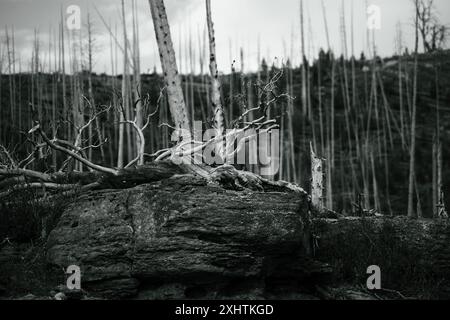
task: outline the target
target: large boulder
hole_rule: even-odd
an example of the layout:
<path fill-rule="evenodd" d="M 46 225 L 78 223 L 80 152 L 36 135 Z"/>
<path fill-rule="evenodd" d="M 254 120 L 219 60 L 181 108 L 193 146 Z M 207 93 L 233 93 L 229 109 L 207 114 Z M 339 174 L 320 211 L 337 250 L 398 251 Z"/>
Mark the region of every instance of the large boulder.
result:
<path fill-rule="evenodd" d="M 315 272 L 322 272 L 321 267 L 309 259 L 309 203 L 307 194 L 286 187 L 269 184 L 257 191 L 244 187 L 240 189 L 209 181 L 191 174 L 181 174 L 127 189 L 93 191 L 83 195 L 64 212 L 57 226 L 50 234 L 47 244 L 47 261 L 60 270 L 76 264 L 82 269 L 82 288 L 92 295 L 114 298 L 135 297 L 145 299 L 190 298 L 259 298 L 270 297 L 272 289 L 284 284 L 292 289 L 290 294 L 295 294 L 297 287 L 296 280 L 309 277 Z"/>

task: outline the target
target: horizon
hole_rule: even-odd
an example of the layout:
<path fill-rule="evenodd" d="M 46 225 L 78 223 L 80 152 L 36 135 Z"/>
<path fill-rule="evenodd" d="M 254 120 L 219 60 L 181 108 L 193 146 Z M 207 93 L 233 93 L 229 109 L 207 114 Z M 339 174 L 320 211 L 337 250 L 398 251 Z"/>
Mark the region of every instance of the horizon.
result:
<path fill-rule="evenodd" d="M 229 75 L 233 59 L 235 69 L 241 71 L 241 47 L 243 51 L 243 60 L 244 72 L 255 72 L 264 57 L 269 66 L 273 64 L 280 66 L 289 58 L 294 66 L 299 66 L 301 60 L 299 0 L 282 0 L 286 5 L 266 1 L 248 0 L 239 4 L 240 10 L 233 10 L 239 6 L 237 0 L 214 1 L 212 10 L 216 33 L 219 71 Z M 54 1 L 46 0 L 37 2 L 22 0 L 3 0 L 0 4 L 0 17 L 4 23 L 1 39 L 1 48 L 3 57 L 6 51 L 5 28 L 11 33 L 14 27 L 16 55 L 14 68 L 31 71 L 30 64 L 33 44 L 34 30 L 38 30 L 39 36 L 42 69 L 48 70 L 49 61 L 54 66 L 54 57 L 48 55 L 49 50 L 54 55 L 58 39 L 57 29 L 61 19 L 60 10 L 74 4 L 81 8 L 81 35 L 84 46 L 87 41 L 86 22 L 88 13 L 92 18 L 94 44 L 93 73 L 120 74 L 122 69 L 121 52 L 115 57 L 114 68 L 111 64 L 110 35 L 96 9 L 117 34 L 119 45 L 122 45 L 120 10 L 120 1 L 97 0 L 92 4 L 86 0 L 57 0 L 57 6 Z M 326 50 L 331 49 L 337 56 L 341 56 L 345 50 L 339 28 L 341 24 L 340 14 L 343 3 L 345 12 L 346 44 L 348 55 L 358 58 L 363 51 L 367 58 L 371 55 L 369 51 L 366 7 L 376 4 L 381 9 L 381 29 L 373 31 L 378 55 L 383 58 L 394 56 L 397 50 L 395 42 L 397 29 L 397 24 L 401 24 L 403 48 L 412 48 L 414 35 L 412 23 L 413 9 L 410 0 L 399 0 L 394 3 L 386 0 L 362 1 L 353 1 L 324 0 L 329 32 L 330 48 L 327 43 L 323 13 L 320 1 L 304 1 L 305 54 L 309 61 L 318 56 L 320 48 Z M 208 49 L 202 46 L 205 40 L 205 23 L 204 2 L 200 0 L 167 0 L 167 10 L 179 69 L 181 74 L 200 73 L 199 53 L 207 57 Z M 161 70 L 148 2 L 143 0 L 137 4 L 140 51 L 142 65 L 141 70 L 143 74 L 152 74 L 154 67 L 160 74 Z M 450 24 L 450 2 L 443 0 L 435 0 L 435 6 L 442 24 Z M 69 37 L 80 38 L 79 31 L 68 31 L 66 26 L 66 48 L 65 59 L 66 73 L 71 73 L 70 66 Z M 132 30 L 131 5 L 126 6 L 127 33 L 130 43 Z M 203 70 L 208 71 L 207 59 L 203 58 Z M 353 33 L 351 27 L 352 23 L 352 10 L 353 14 Z M 70 16 L 65 13 L 65 20 Z M 418 48 L 422 52 L 422 44 Z"/>
<path fill-rule="evenodd" d="M 91 74 L 100 77 L 105 76 L 110 77 L 121 78 L 123 75 L 123 73 L 111 74 L 112 73 L 99 72 L 94 69 Z M 180 73 L 181 76 L 201 76 L 210 74 L 205 69 L 203 74 L 197 72 L 192 74 L 188 72 L 189 73 Z M 388 60 L 393 59 L 399 56 L 398 54 L 394 53 L 393 55 L 384 57 L 377 55 L 377 59 L 380 59 L 384 61 Z M 44 75 L 60 74 L 63 72 L 60 70 L 53 70 L 50 72 L 39 72 L 39 74 Z M 152 70 L 146 70 L 150 72 L 145 72 L 141 71 L 140 76 L 151 76 L 155 75 L 154 69 Z M 25 70 L 27 71 L 17 72 L 11 75 L 23 75 L 32 74 L 32 70 Z M 450 53 L 450 49 L 444 49 L 432 54 L 446 54 Z M 248 70 L 244 73 L 247 75 L 256 75 L 258 72 L 258 70 Z M 280 69 L 287 67 L 285 65 L 281 66 L 273 64 L 268 66 L 270 70 L 273 67 Z M 404 51 L 401 56 L 413 57 L 413 52 L 409 51 L 409 53 Z M 233 72 L 229 71 L 221 72 L 219 73 L 223 76 L 231 76 Z M 289 68 L 294 71 L 296 70 L 301 71 L 301 65 L 296 65 Z M 355 55 L 355 62 L 361 61 L 361 54 L 366 53 L 362 51 L 359 55 Z M 310 66 L 314 65 L 317 60 L 318 56 L 317 54 L 312 61 L 308 61 Z M 419 52 L 418 57 L 430 55 L 430 53 L 423 52 Z M 161 70 L 156 69 L 156 76 L 164 76 Z M 77 73 L 79 74 L 89 73 L 90 70 L 84 69 L 80 71 Z M 371 61 L 374 59 L 369 57 L 365 56 L 367 62 Z M 342 59 L 342 54 L 334 58 L 335 60 Z M 9 73 L 0 73 L 0 76 L 9 76 Z M 70 76 L 75 75 L 66 71 L 66 76 Z M 349 62 L 353 60 L 349 57 L 344 61 Z M 236 69 L 235 73 L 239 73 L 241 71 Z M 264 56 L 261 61 L 261 62 L 265 61 Z"/>

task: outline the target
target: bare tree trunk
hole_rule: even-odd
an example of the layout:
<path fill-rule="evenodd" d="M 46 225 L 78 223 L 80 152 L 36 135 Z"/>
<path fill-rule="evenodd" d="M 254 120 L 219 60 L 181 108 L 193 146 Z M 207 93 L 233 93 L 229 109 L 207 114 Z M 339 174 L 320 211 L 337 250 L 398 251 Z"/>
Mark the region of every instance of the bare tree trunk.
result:
<path fill-rule="evenodd" d="M 175 53 L 174 50 L 167 16 L 163 0 L 149 0 L 150 7 L 152 15 L 155 32 L 159 50 L 161 63 L 167 88 L 169 106 L 175 126 L 178 130 L 191 131 L 191 125 L 188 116 L 182 89 L 180 76 L 178 72 Z"/>
<path fill-rule="evenodd" d="M 436 65 L 435 75 L 436 97 L 436 131 L 433 143 L 433 205 L 433 213 L 435 218 L 440 217 L 440 212 L 443 207 L 442 175 L 442 153 L 441 132 L 440 115 L 440 100 L 439 79 L 438 68 Z M 444 209 L 445 212 L 445 206 Z"/>
<path fill-rule="evenodd" d="M 356 148 L 356 154 L 357 158 L 361 158 L 361 150 L 360 133 L 361 135 L 360 128 L 360 117 L 359 119 L 360 110 L 358 107 L 359 105 L 357 101 L 358 94 L 357 90 L 356 79 L 356 65 L 355 67 L 356 61 L 355 55 L 354 30 L 355 26 L 354 25 L 354 1 L 352 0 L 351 7 L 351 58 L 352 80 L 352 107 L 351 109 L 355 115 L 354 120 L 354 133 Z"/>
<path fill-rule="evenodd" d="M 442 217 L 442 210 L 446 213 L 444 201 L 444 194 L 442 180 L 442 164 L 443 166 L 442 157 L 442 145 L 440 142 L 437 148 L 437 167 L 436 171 L 437 177 L 437 183 L 439 195 L 438 200 L 439 198 L 439 207 L 441 211 L 439 211 L 438 213 L 439 217 Z"/>
<path fill-rule="evenodd" d="M 110 138 L 108 145 L 108 150 L 110 165 L 112 167 L 114 166 L 115 160 L 114 162 L 113 146 L 116 146 L 116 124 L 117 126 L 116 112 L 111 113 L 109 112 L 107 113 L 108 119 L 108 127 L 109 131 L 108 134 Z M 114 60 L 113 39 L 113 35 L 114 34 L 110 33 L 110 51 L 111 73 L 111 78 L 110 76 L 111 83 L 111 87 L 113 99 L 113 110 L 116 110 L 115 96 L 114 91 L 115 93 L 115 71 Z"/>
<path fill-rule="evenodd" d="M 328 206 L 329 205 L 334 203 L 332 199 L 333 195 L 333 186 L 332 181 L 333 175 L 333 171 L 335 167 L 335 75 L 336 63 L 333 52 L 331 54 L 332 65 L 331 70 L 331 89 L 330 120 L 331 124 L 330 125 L 330 143 L 329 147 L 330 151 L 328 162 L 328 169 L 327 180 L 328 184 L 327 191 L 327 198 L 329 202 Z M 327 207 L 331 210 L 332 206 Z"/>
<path fill-rule="evenodd" d="M 409 178 L 408 201 L 408 217 L 415 217 L 414 208 L 414 200 L 413 202 L 414 194 L 415 170 L 416 128 L 417 88 L 418 64 L 418 43 L 419 39 L 418 30 L 418 15 L 416 11 L 415 32 L 415 45 L 414 64 L 413 87 L 412 109 L 411 124 L 411 132 L 410 155 Z M 415 0 L 416 6 L 418 5 L 418 0 Z"/>
<path fill-rule="evenodd" d="M 122 110 L 119 111 L 120 115 L 119 117 L 120 121 L 119 126 L 119 136 L 118 155 L 118 159 L 117 168 L 123 168 L 124 164 L 124 143 L 125 123 L 124 123 L 128 108 L 127 78 L 128 72 L 128 44 L 126 32 L 125 12 L 124 5 L 124 0 L 121 1 L 122 7 L 123 32 L 124 38 L 123 64 L 122 87 Z"/>
<path fill-rule="evenodd" d="M 13 63 L 12 58 L 11 41 L 8 29 L 6 25 L 5 32 L 6 44 L 7 50 L 7 54 L 9 82 L 9 92 L 10 116 L 11 126 L 14 126 L 16 122 L 15 121 L 15 115 L 14 98 L 13 77 L 12 65 Z M 15 138 L 13 134 L 13 132 L 10 132 L 11 136 L 10 138 L 12 142 L 12 144 L 14 144 Z"/>
<path fill-rule="evenodd" d="M 322 11 L 324 23 L 325 30 L 327 42 L 327 46 L 328 50 L 331 50 L 330 39 L 329 35 L 328 22 L 327 18 L 325 5 L 323 0 L 321 0 Z"/>
<path fill-rule="evenodd" d="M 0 97 L 2 97 L 2 82 L 3 64 L 3 53 L 1 43 L 0 44 Z M 0 121 L 0 143 L 4 143 L 5 138 L 4 135 L 4 126 L 2 121 Z M 3 105 L 1 99 L 0 100 L 0 119 L 4 119 L 4 112 Z"/>
<path fill-rule="evenodd" d="M 216 56 L 215 39 L 214 29 L 211 12 L 211 0 L 206 0 L 206 8 L 207 20 L 209 39 L 210 61 L 211 87 L 211 99 L 213 108 L 214 116 L 214 127 L 217 136 L 223 136 L 225 130 L 224 121 L 224 112 L 223 107 L 221 101 L 221 96 L 220 92 L 221 88 L 217 66 Z M 218 141 L 216 145 L 216 151 L 220 158 L 224 160 L 225 153 L 224 155 L 225 149 L 224 142 L 222 137 L 221 141 Z"/>
<path fill-rule="evenodd" d="M 334 57 L 331 52 L 331 47 L 329 35 L 329 31 L 325 5 L 323 0 L 321 0 L 322 13 L 327 42 L 328 54 L 331 54 L 332 64 L 331 76 L 332 80 L 331 91 L 331 109 L 328 113 L 325 107 L 325 117 L 327 120 L 328 127 L 327 130 L 327 149 L 326 182 L 326 205 L 329 210 L 333 209 L 332 171 L 333 166 L 334 136 L 334 123 L 334 104 L 334 70 L 335 68 Z"/>
<path fill-rule="evenodd" d="M 373 189 L 373 193 L 375 209 L 379 212 L 381 211 L 381 207 L 379 195 L 378 185 L 376 176 L 376 172 L 374 156 L 373 150 L 371 150 L 370 153 L 372 173 Z"/>
<path fill-rule="evenodd" d="M 437 172 L 438 162 L 437 157 L 438 149 L 437 136 L 435 135 L 433 136 L 432 151 L 432 205 L 433 217 L 436 218 L 438 217 L 438 209 L 439 189 L 437 179 Z"/>
<path fill-rule="evenodd" d="M 404 106 L 403 92 L 402 69 L 402 51 L 403 47 L 402 42 L 402 32 L 400 23 L 398 23 L 397 26 L 397 38 L 396 40 L 398 48 L 397 52 L 398 54 L 398 82 L 399 98 L 400 120 L 400 128 L 402 144 L 403 147 L 406 147 L 405 133 Z"/>
<path fill-rule="evenodd" d="M 123 78 L 125 87 L 125 91 L 122 92 L 124 102 L 123 105 L 123 111 L 125 120 L 129 120 L 131 121 L 134 116 L 133 111 L 131 107 L 132 94 L 130 72 L 130 62 L 128 52 L 131 46 L 128 38 L 128 34 L 126 21 L 125 8 L 123 4 L 122 9 L 122 16 L 124 39 L 124 59 L 126 59 L 126 63 L 124 63 L 124 71 Z M 134 140 L 135 132 L 131 126 L 127 125 L 125 127 L 127 142 L 126 148 L 127 152 L 127 160 L 130 161 L 134 158 L 134 154 L 136 138 Z"/>
<path fill-rule="evenodd" d="M 136 124 L 139 129 L 142 129 L 144 125 L 144 121 L 143 108 L 142 103 L 139 98 L 139 95 L 142 94 L 141 89 L 141 77 L 140 58 L 139 23 L 137 11 L 136 0 L 133 0 L 132 6 L 133 26 L 133 48 L 134 82 L 134 99 L 136 102 L 136 107 L 135 114 Z M 139 133 L 136 136 L 136 148 L 139 152 L 140 157 L 137 165 L 144 165 L 144 151 L 145 146 L 140 145 L 144 142 L 141 139 Z"/>
<path fill-rule="evenodd" d="M 257 51 L 257 59 L 258 63 L 257 67 L 257 83 L 258 85 L 256 93 L 257 99 L 257 106 L 259 107 L 261 103 L 260 92 L 259 85 L 261 81 L 261 62 L 262 64 L 261 55 L 261 44 L 260 37 L 258 34 Z M 291 54 L 291 59 L 293 58 L 292 55 L 294 54 Z"/>
<path fill-rule="evenodd" d="M 52 100 L 52 132 L 54 137 L 56 136 L 57 132 L 57 104 L 58 106 L 57 97 L 57 88 L 56 75 L 52 73 L 51 77 L 52 81 L 52 88 L 51 92 Z M 50 65 L 51 47 L 51 39 L 50 39 L 52 35 L 55 36 L 54 49 L 54 54 L 55 72 L 57 71 L 56 66 L 56 61 L 57 57 L 56 46 L 57 42 L 56 41 L 56 37 L 53 33 L 51 29 L 50 28 L 49 47 L 49 63 Z M 56 171 L 57 169 L 57 155 L 55 151 L 52 156 L 52 160 L 53 170 Z M 50 74 L 51 74 L 51 70 L 49 69 Z"/>
<path fill-rule="evenodd" d="M 292 100 L 288 99 L 287 105 L 288 103 L 287 113 L 288 119 L 289 145 L 290 146 L 288 154 L 289 154 L 288 162 L 287 166 L 289 169 L 288 181 L 299 182 L 297 178 L 297 168 L 295 158 L 295 148 L 294 137 L 293 118 L 295 109 L 294 108 L 294 104 Z M 293 96 L 293 74 L 291 61 L 287 66 L 288 70 L 288 74 L 286 75 L 287 81 L 287 91 L 289 95 Z M 291 52 L 291 59 L 293 56 L 293 52 Z"/>
<path fill-rule="evenodd" d="M 203 37 L 202 37 L 199 26 L 197 31 L 198 35 L 199 62 L 200 70 L 201 84 L 200 88 L 202 89 L 197 89 L 196 92 L 201 104 L 201 110 L 202 122 L 206 123 L 208 118 L 208 114 L 209 100 L 210 100 L 209 95 L 209 88 L 207 84 L 207 80 L 204 72 L 204 68 L 206 59 L 206 28 L 204 28 Z M 206 106 L 205 106 L 202 93 L 204 89 L 206 92 Z"/>
<path fill-rule="evenodd" d="M 199 31 L 199 43 L 200 45 L 199 50 L 200 54 L 201 76 L 202 87 L 206 92 L 206 99 L 205 108 L 202 107 L 202 121 L 206 123 L 206 122 L 209 117 L 210 109 L 210 94 L 209 85 L 207 84 L 208 78 L 204 71 L 205 64 L 207 55 L 206 50 L 206 46 L 207 28 L 206 25 L 203 29 L 203 33 L 201 37 Z M 200 96 L 203 90 L 198 92 Z"/>
<path fill-rule="evenodd" d="M 347 69 L 348 53 L 347 40 L 347 36 L 344 1 L 342 1 L 341 24 L 341 41 L 343 53 L 342 70 L 342 78 L 341 85 L 343 94 L 344 114 L 346 126 L 347 136 L 347 140 L 349 151 L 349 158 L 351 170 L 352 178 L 349 193 L 354 194 L 354 190 L 358 188 L 358 184 L 356 176 L 355 167 L 353 161 L 353 148 L 352 133 L 353 129 L 352 122 L 350 118 L 351 109 L 352 109 L 350 96 L 349 89 L 349 85 Z"/>
<path fill-rule="evenodd" d="M 187 30 L 184 34 L 184 43 L 182 55 L 179 57 L 184 57 L 183 65 L 185 66 L 184 73 L 182 70 L 181 72 L 184 76 L 184 86 L 183 90 L 186 108 L 186 111 L 190 120 L 190 122 L 192 127 L 193 123 L 191 120 L 192 114 L 192 109 L 190 97 L 189 84 L 189 76 L 190 72 L 189 63 L 189 34 Z M 186 28 L 186 24 L 184 27 Z"/>
<path fill-rule="evenodd" d="M 81 38 L 81 32 L 79 39 L 79 49 L 77 53 L 75 34 L 76 33 L 72 33 L 72 47 L 73 53 L 72 57 L 73 73 L 73 88 L 72 95 L 73 107 L 72 109 L 74 121 L 73 122 L 75 126 L 73 133 L 75 140 L 74 147 L 82 147 L 83 133 L 79 131 L 84 125 L 84 102 L 83 97 L 82 78 L 82 62 L 83 52 Z M 83 163 L 76 161 L 75 164 L 75 170 L 82 172 L 83 170 Z"/>
<path fill-rule="evenodd" d="M 320 57 L 317 61 L 318 74 L 317 78 L 318 96 L 318 105 L 319 117 L 320 139 L 320 143 L 322 156 L 325 152 L 325 142 L 324 123 L 322 107 L 322 81 L 321 77 L 322 77 L 321 73 L 322 71 Z"/>
<path fill-rule="evenodd" d="M 240 69 L 240 93 L 243 98 L 245 95 L 245 82 L 244 63 L 244 51 L 242 47 L 240 47 L 240 53 L 239 51 L 240 59 L 240 64 L 241 62 Z M 242 103 L 239 103 L 239 114 L 243 114 L 244 112 Z M 270 118 L 270 114 L 271 110 L 269 109 L 267 110 L 268 114 L 268 118 Z M 244 117 L 243 121 L 247 121 L 248 120 L 247 116 L 245 117 Z"/>
<path fill-rule="evenodd" d="M 355 58 L 355 54 L 354 35 L 354 4 L 353 0 L 352 0 L 351 5 L 352 5 L 351 10 L 351 59 L 352 79 L 352 109 L 354 109 L 357 107 L 356 104 L 357 95 L 356 80 Z"/>
<path fill-rule="evenodd" d="M 61 61 L 62 71 L 62 85 L 63 107 L 63 116 L 64 118 L 69 116 L 68 113 L 66 94 L 66 79 L 65 58 L 65 51 L 64 22 L 64 18 L 62 8 L 61 9 L 61 55 L 62 63 Z M 67 134 L 67 139 L 71 140 L 70 139 L 70 136 L 71 132 L 69 128 Z"/>
<path fill-rule="evenodd" d="M 17 125 L 17 129 L 19 132 L 22 131 L 21 124 L 21 108 L 20 103 L 17 109 L 16 88 L 16 60 L 15 41 L 15 37 L 14 26 L 12 26 L 11 34 L 12 46 L 12 61 L 13 81 L 13 107 L 17 113 L 17 120 L 16 118 Z M 50 52 L 49 55 L 50 57 Z"/>
<path fill-rule="evenodd" d="M 93 63 L 93 45 L 92 26 L 92 22 L 90 18 L 90 14 L 88 13 L 87 23 L 88 29 L 88 66 L 89 70 L 88 79 L 88 91 L 89 99 L 91 106 L 94 110 L 93 111 L 94 113 L 96 107 L 93 90 L 92 78 L 93 68 L 92 69 Z M 96 117 L 95 124 L 98 138 L 100 142 L 102 141 L 102 134 L 100 128 L 100 121 L 99 117 Z M 105 153 L 103 145 L 104 144 L 100 143 L 100 148 L 102 164 L 105 162 Z M 92 161 L 92 148 L 90 148 L 88 152 L 89 154 L 89 160 Z M 90 144 L 92 144 L 92 131 L 90 128 L 90 135 L 89 140 L 90 138 Z"/>
<path fill-rule="evenodd" d="M 310 143 L 311 165 L 311 195 L 312 205 L 319 210 L 323 210 L 323 172 L 322 159 L 316 156 L 313 147 L 312 143 Z"/>
<path fill-rule="evenodd" d="M 192 31 L 190 28 L 189 33 L 189 42 L 188 46 L 189 58 L 189 64 L 190 68 L 188 86 L 190 111 L 190 116 L 192 125 L 195 121 L 195 117 L 194 92 L 194 85 L 195 63 L 195 56 L 192 40 Z"/>
<path fill-rule="evenodd" d="M 304 19 L 303 0 L 300 0 L 300 17 L 301 39 L 301 52 L 302 58 L 301 56 L 302 62 L 301 61 L 302 69 L 302 84 L 301 91 L 302 105 L 303 115 L 307 115 L 307 95 L 306 80 L 307 82 L 306 75 L 306 60 L 305 49 L 304 28 Z"/>

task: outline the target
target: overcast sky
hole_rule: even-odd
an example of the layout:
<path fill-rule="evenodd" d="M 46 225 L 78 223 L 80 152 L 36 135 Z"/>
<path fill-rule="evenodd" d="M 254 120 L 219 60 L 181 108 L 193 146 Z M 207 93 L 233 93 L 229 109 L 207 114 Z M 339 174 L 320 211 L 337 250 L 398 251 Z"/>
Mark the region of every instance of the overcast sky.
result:
<path fill-rule="evenodd" d="M 216 33 L 219 69 L 224 72 L 229 72 L 232 60 L 236 60 L 236 70 L 240 68 L 240 48 L 243 48 L 245 71 L 256 70 L 259 42 L 261 55 L 271 63 L 282 63 L 292 54 L 294 63 L 298 64 L 300 60 L 300 27 L 299 0 L 211 0 Z M 109 46 L 110 36 L 95 10 L 94 4 L 111 26 L 118 25 L 119 39 L 123 39 L 121 35 L 120 0 L 0 0 L 0 19 L 3 29 L 6 25 L 10 30 L 14 25 L 16 51 L 22 65 L 22 70 L 28 70 L 35 29 L 39 30 L 41 58 L 47 57 L 50 30 L 56 30 L 60 21 L 60 10 L 76 4 L 81 8 L 82 20 L 82 33 L 86 31 L 86 16 L 89 11 L 94 25 L 96 44 L 94 67 L 96 72 L 111 72 L 110 53 Z M 404 46 L 413 47 L 414 31 L 412 26 L 413 8 L 411 0 L 353 0 L 355 52 L 358 56 L 360 52 L 366 48 L 366 3 L 378 5 L 381 10 L 381 29 L 375 32 L 376 45 L 379 53 L 383 56 L 391 55 L 395 50 L 396 25 L 400 23 L 402 27 Z M 165 0 L 177 56 L 182 56 L 181 66 L 184 73 L 188 69 L 188 38 L 192 38 L 192 51 L 199 71 L 198 60 L 200 50 L 199 39 L 203 39 L 205 24 L 205 0 Z M 154 66 L 160 69 L 148 0 L 137 0 L 140 26 L 140 45 L 142 60 L 142 72 L 153 70 Z M 309 56 L 315 55 L 320 47 L 327 48 L 326 36 L 322 12 L 321 2 L 316 0 L 304 0 L 305 14 L 306 51 Z M 342 48 L 340 33 L 340 16 L 341 0 L 324 0 L 329 27 L 331 47 L 340 54 Z M 435 0 L 435 6 L 442 23 L 450 24 L 450 0 Z M 347 27 L 348 47 L 350 52 L 352 0 L 344 0 Z M 127 16 L 128 30 L 131 40 L 131 0 L 125 0 L 127 7 Z M 1 32 L 2 52 L 5 46 L 5 33 Z M 122 63 L 119 56 L 118 68 Z"/>

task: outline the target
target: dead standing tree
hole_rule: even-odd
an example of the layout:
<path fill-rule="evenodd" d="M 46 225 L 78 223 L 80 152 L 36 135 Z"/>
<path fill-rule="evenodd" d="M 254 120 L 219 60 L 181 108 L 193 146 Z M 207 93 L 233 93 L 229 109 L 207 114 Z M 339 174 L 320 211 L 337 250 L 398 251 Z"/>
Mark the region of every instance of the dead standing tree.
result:
<path fill-rule="evenodd" d="M 213 124 L 217 137 L 223 136 L 225 129 L 224 120 L 224 112 L 223 107 L 221 101 L 221 85 L 219 79 L 216 57 L 215 37 L 214 33 L 214 29 L 211 12 L 211 0 L 206 0 L 206 6 L 207 22 L 209 38 L 210 62 L 211 84 L 211 97 L 214 115 Z M 218 140 L 216 146 L 216 151 L 220 158 L 224 160 L 225 150 L 224 141 Z"/>
<path fill-rule="evenodd" d="M 305 48 L 304 29 L 304 19 L 303 0 L 300 0 L 300 21 L 301 43 L 301 50 L 302 60 L 301 65 L 302 74 L 301 72 L 302 77 L 301 98 L 302 104 L 303 116 L 308 115 L 309 111 L 307 107 L 307 89 L 306 84 L 307 78 L 306 71 L 307 65 Z"/>
<path fill-rule="evenodd" d="M 417 18 L 416 23 L 416 27 L 420 33 L 422 39 L 423 47 L 425 52 L 432 52 L 442 48 L 446 41 L 449 35 L 449 28 L 446 26 L 441 24 L 436 14 L 434 4 L 434 0 L 414 0 L 415 9 Z"/>
<path fill-rule="evenodd" d="M 169 108 L 177 130 L 181 130 L 191 132 L 191 126 L 187 112 L 181 84 L 181 79 L 178 71 L 176 57 L 173 45 L 169 24 L 163 0 L 149 0 L 155 33 L 159 51 L 161 64 L 167 89 Z"/>
<path fill-rule="evenodd" d="M 128 114 L 128 103 L 129 103 L 127 86 L 128 74 L 128 43 L 126 31 L 126 24 L 125 15 L 124 0 L 120 3 L 122 4 L 122 11 L 123 29 L 124 37 L 123 64 L 122 87 L 122 95 L 123 107 L 125 111 L 124 113 L 120 112 L 119 137 L 118 154 L 118 158 L 117 167 L 122 168 L 124 164 L 124 143 L 125 125 L 124 123 L 125 119 L 124 114 Z M 129 143 L 132 141 L 128 141 Z"/>
<path fill-rule="evenodd" d="M 323 170 L 322 159 L 317 156 L 314 151 L 312 142 L 310 142 L 311 167 L 311 200 L 312 204 L 317 210 L 322 211 L 324 207 L 323 202 L 323 191 L 324 187 L 323 180 Z"/>
<path fill-rule="evenodd" d="M 93 70 L 93 48 L 95 44 L 95 40 L 93 37 L 93 27 L 89 12 L 87 19 L 88 43 L 88 90 L 89 102 L 91 106 L 95 106 L 95 102 L 93 88 L 93 82 L 92 78 Z M 95 124 L 95 129 L 100 140 L 102 135 L 100 125 L 100 120 L 97 116 Z M 102 162 L 106 161 L 105 160 L 105 153 L 103 145 L 100 148 Z M 92 142 L 92 127 L 90 127 L 89 136 L 90 142 Z M 92 159 L 92 148 L 89 152 L 89 159 Z"/>
<path fill-rule="evenodd" d="M 414 192 L 415 182 L 415 173 L 416 175 L 415 166 L 416 144 L 416 125 L 417 103 L 417 89 L 418 67 L 418 54 L 419 32 L 419 15 L 416 10 L 415 27 L 415 41 L 414 64 L 413 88 L 412 99 L 411 131 L 410 154 L 409 178 L 408 197 L 408 217 L 415 217 L 415 213 L 413 203 Z M 415 0 L 417 9 L 420 0 Z"/>
<path fill-rule="evenodd" d="M 284 94 L 277 94 L 275 83 L 280 79 L 282 72 L 274 76 L 265 86 L 261 88 L 261 93 L 264 97 L 263 103 L 253 108 L 249 107 L 234 123 L 235 129 L 225 134 L 223 133 L 205 142 L 197 141 L 192 140 L 191 124 L 190 124 L 182 90 L 180 77 L 178 71 L 175 53 L 172 42 L 169 24 L 163 0 L 149 0 L 157 42 L 159 50 L 161 63 L 167 88 L 167 92 L 172 119 L 175 124 L 175 130 L 180 131 L 182 135 L 178 133 L 178 143 L 173 147 L 163 151 L 159 155 L 156 159 L 157 161 L 169 159 L 175 162 L 186 160 L 190 161 L 201 152 L 210 147 L 218 141 L 227 141 L 226 150 L 223 155 L 224 160 L 233 158 L 241 149 L 249 137 L 241 140 L 235 149 L 234 143 L 239 135 L 250 129 L 262 130 L 267 132 L 277 127 L 275 120 L 268 119 L 268 114 L 270 107 L 276 103 L 280 98 L 289 96 Z M 210 47 L 211 53 L 215 55 L 215 48 L 214 41 L 214 36 L 210 11 L 210 5 L 207 1 L 208 24 L 210 37 Z M 253 112 L 261 112 L 262 116 L 250 122 L 245 121 L 246 116 Z M 220 105 L 220 86 L 219 82 L 215 82 L 216 89 L 219 89 L 218 95 L 215 98 L 216 107 Z M 199 170 L 199 166 L 191 166 L 195 172 L 208 177 L 210 173 Z M 214 79 L 217 74 L 217 66 L 214 60 L 210 68 Z M 224 127 L 217 123 L 218 127 Z M 221 121 L 223 124 L 223 114 Z M 242 125 L 241 129 L 238 125 Z"/>

